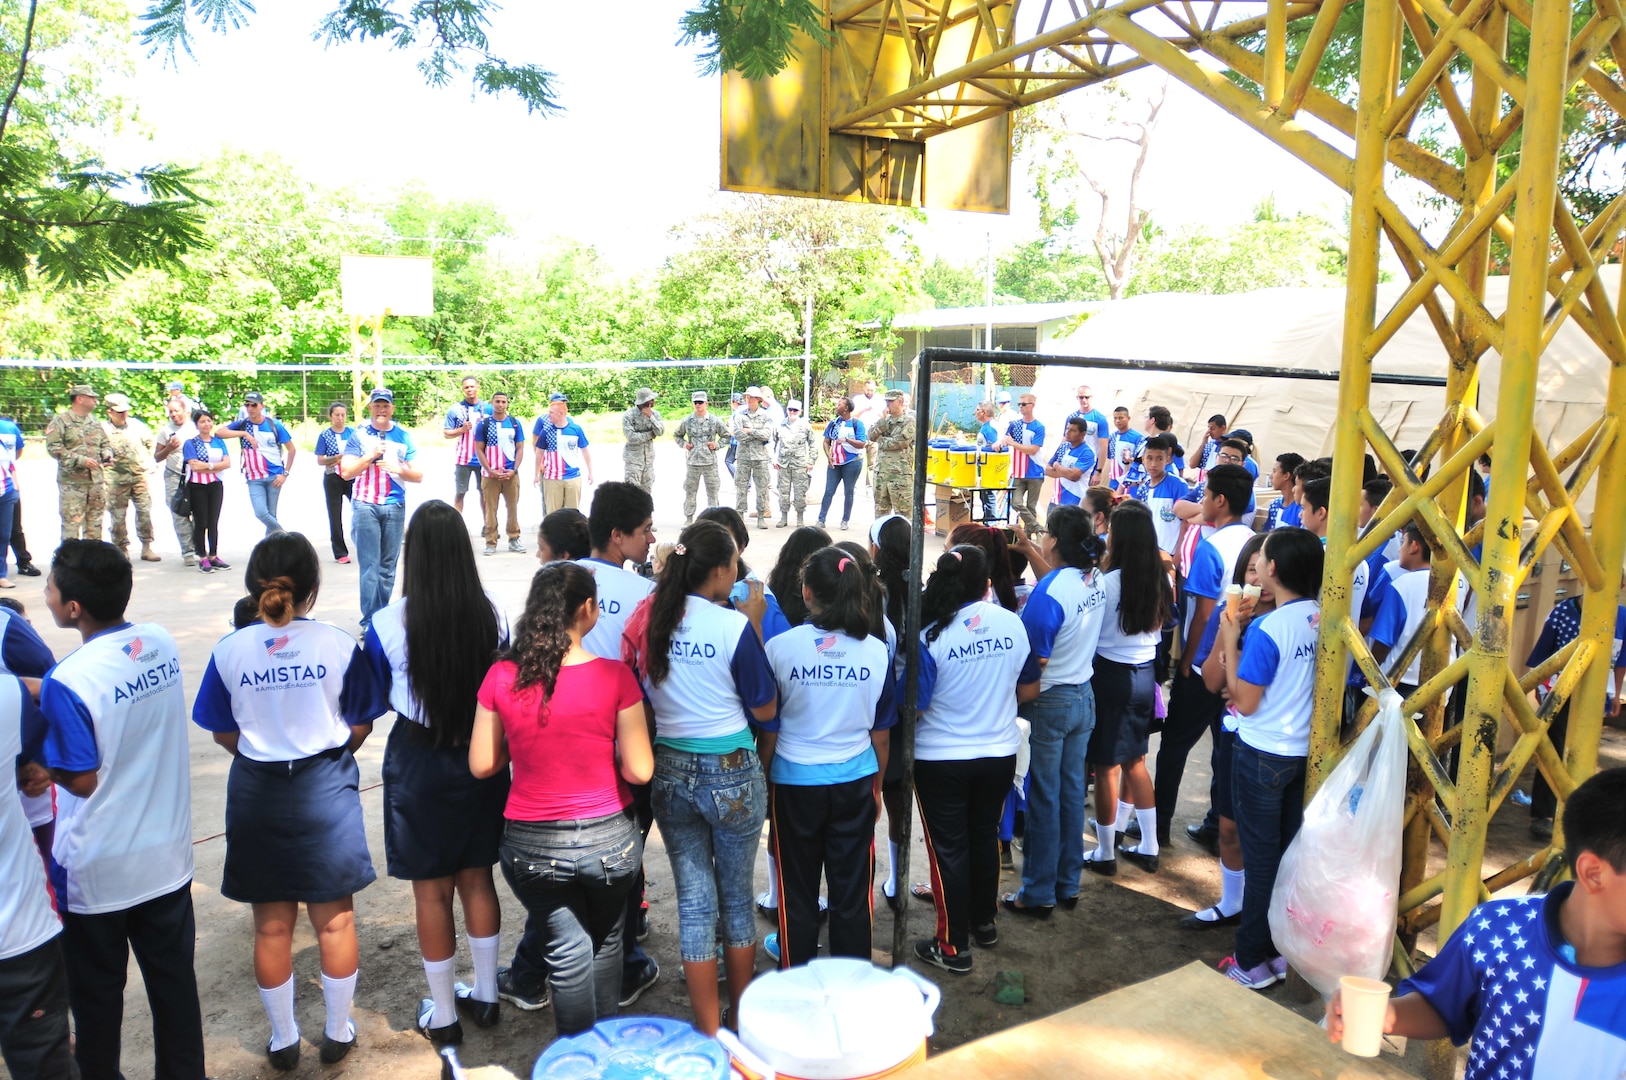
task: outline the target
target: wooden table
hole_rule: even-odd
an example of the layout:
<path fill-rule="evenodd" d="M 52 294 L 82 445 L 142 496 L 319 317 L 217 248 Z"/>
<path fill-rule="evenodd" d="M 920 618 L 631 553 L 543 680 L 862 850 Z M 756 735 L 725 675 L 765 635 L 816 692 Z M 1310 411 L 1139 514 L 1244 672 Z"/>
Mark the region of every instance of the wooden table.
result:
<path fill-rule="evenodd" d="M 1322 1028 L 1197 962 L 1165 975 L 1111 993 L 1059 1013 L 986 1037 L 935 1057 L 908 1072 L 908 1080 L 1037 1080 L 1088 1078 L 1116 1080 L 1416 1080 L 1389 1058 L 1358 1058 L 1329 1042 Z"/>

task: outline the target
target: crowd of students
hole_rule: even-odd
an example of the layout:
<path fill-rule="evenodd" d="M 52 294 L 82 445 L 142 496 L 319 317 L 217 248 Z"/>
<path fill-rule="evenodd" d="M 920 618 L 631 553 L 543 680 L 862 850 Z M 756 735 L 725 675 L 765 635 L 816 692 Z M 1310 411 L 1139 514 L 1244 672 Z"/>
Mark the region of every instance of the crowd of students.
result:
<path fill-rule="evenodd" d="M 902 911 L 896 852 L 906 814 L 898 720 L 910 688 L 915 699 L 914 780 L 930 878 L 908 888 L 934 907 L 933 933 L 913 944 L 913 960 L 959 975 L 998 940 L 1001 915 L 1041 919 L 1077 904 L 1084 873 L 1116 874 L 1120 859 L 1153 874 L 1169 837 L 1186 756 L 1207 730 L 1212 736 L 1211 818 L 1186 830 L 1222 860 L 1222 896 L 1180 922 L 1194 932 L 1235 925 L 1236 949 L 1220 968 L 1241 986 L 1261 990 L 1286 976 L 1266 915 L 1277 866 L 1302 816 L 1330 465 L 1283 453 L 1269 475 L 1278 500 L 1255 507 L 1252 439 L 1215 417 L 1187 484 L 1165 410 L 1151 410 L 1152 435 L 1109 450 L 1107 481 L 1048 508 L 1037 543 L 1026 530 L 960 525 L 922 583 L 917 683 L 902 684 L 911 524 L 899 515 L 876 520 L 864 544 L 797 527 L 765 576 L 743 562 L 751 535 L 737 510 L 714 506 L 655 551 L 651 496 L 629 482 L 600 484 L 587 515 L 565 507 L 545 517 L 525 609 L 512 626 L 482 586 L 463 517 L 444 501 L 422 503 L 406 526 L 401 597 L 373 612 L 363 641 L 308 616 L 322 583 L 318 555 L 304 535 L 272 531 L 249 556 L 235 630 L 214 647 L 190 716 L 230 754 L 222 894 L 252 908 L 254 973 L 268 1022 L 267 1062 L 286 1071 L 300 1060 L 291 942 L 301 903 L 317 935 L 326 1018 L 317 1045 L 322 1063 L 342 1061 L 357 1041 L 350 1011 L 360 969 L 352 897 L 377 878 L 363 827 L 356 753 L 379 718 L 396 713 L 383 763 L 386 874 L 411 883 L 426 987 L 415 1023 L 436 1046 L 460 1043 L 463 1022 L 497 1025 L 501 1000 L 525 1010 L 552 1004 L 559 1034 L 577 1034 L 634 1002 L 661 974 L 645 951 L 644 844 L 658 822 L 676 893 L 679 956 L 696 1026 L 708 1035 L 729 1024 L 756 969 L 759 914 L 774 922 L 763 948 L 783 968 L 827 955 L 871 958 L 876 829 L 885 812 L 892 847 L 881 898 Z M 18 758 L 21 799 L 0 808 L 0 1048 L 14 1077 L 117 1077 L 126 958 L 133 949 L 152 1005 L 158 1077 L 203 1077 L 202 1022 L 193 967 L 189 769 L 178 649 L 161 626 L 126 622 L 131 565 L 111 544 L 69 540 L 54 555 L 46 593 L 51 616 L 85 643 L 58 664 L 18 612 L 1 611 L 0 745 Z M 1603 794 L 1615 824 L 1565 821 L 1579 884 L 1549 902 L 1548 932 L 1590 934 L 1552 963 L 1625 977 L 1626 803 L 1618 775 Z M 1430 538 L 1413 524 L 1359 572 L 1354 605 L 1380 659 L 1401 655 L 1422 620 Z M 1396 1030 L 1472 1032 L 1472 989 L 1489 969 L 1458 946 L 1448 976 L 1428 967 L 1397 1005 Z M 513 960 L 501 967 L 497 864 L 527 916 Z M 462 908 L 474 981 L 458 983 L 455 905 Z M 1002 862 L 1011 870 L 1020 812 L 1020 888 L 1000 895 Z M 770 825 L 767 892 L 753 887 L 763 826 Z M 1375 475 L 1366 484 L 1363 525 L 1386 493 Z M 1475 475 L 1471 511 L 1482 514 L 1483 484 Z M 1567 615 L 1543 642 L 1559 649 Z"/>

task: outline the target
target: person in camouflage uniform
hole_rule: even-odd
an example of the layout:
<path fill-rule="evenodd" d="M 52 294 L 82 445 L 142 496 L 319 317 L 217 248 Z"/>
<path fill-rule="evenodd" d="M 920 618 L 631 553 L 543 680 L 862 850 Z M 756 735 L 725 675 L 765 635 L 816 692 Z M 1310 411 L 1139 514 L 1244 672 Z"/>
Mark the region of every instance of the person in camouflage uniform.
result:
<path fill-rule="evenodd" d="M 654 465 L 654 441 L 664 433 L 664 421 L 654 407 L 657 396 L 649 387 L 636 390 L 634 405 L 622 415 L 624 442 L 624 479 L 653 495 Z"/>
<path fill-rule="evenodd" d="M 694 391 L 691 396 L 694 412 L 678 424 L 674 433 L 675 440 L 686 452 L 685 507 L 685 527 L 693 522 L 698 489 L 703 479 L 706 488 L 707 508 L 717 505 L 720 486 L 718 454 L 728 439 L 728 424 L 709 414 L 708 394 L 704 391 Z"/>
<path fill-rule="evenodd" d="M 154 537 L 146 466 L 156 449 L 153 431 L 142 421 L 130 415 L 130 400 L 122 393 L 111 393 L 106 400 L 107 420 L 102 424 L 114 459 L 106 471 L 106 502 L 112 522 L 112 542 L 129 558 L 128 507 L 131 502 L 135 503 L 138 537 L 142 543 L 141 561 L 159 562 L 162 558 L 151 548 Z"/>
<path fill-rule="evenodd" d="M 889 513 L 911 516 L 913 509 L 913 473 L 916 418 L 905 409 L 904 393 L 892 389 L 885 394 L 886 414 L 870 428 L 869 440 L 878 450 L 873 476 L 874 512 L 877 518 Z"/>
<path fill-rule="evenodd" d="M 59 507 L 62 540 L 77 539 L 101 540 L 104 508 L 104 467 L 112 462 L 113 454 L 101 424 L 93 414 L 99 397 L 89 385 L 79 384 L 69 388 L 70 408 L 52 419 L 46 429 L 46 450 L 58 463 Z"/>
<path fill-rule="evenodd" d="M 735 468 L 735 482 L 737 494 L 736 508 L 743 517 L 747 517 L 751 486 L 755 484 L 757 509 L 756 514 L 758 528 L 766 529 L 769 510 L 770 445 L 775 435 L 774 421 L 763 404 L 763 395 L 760 387 L 752 386 L 745 390 L 746 409 L 734 415 L 732 433 L 738 444 Z"/>
<path fill-rule="evenodd" d="M 797 526 L 803 525 L 811 473 L 820 456 L 818 440 L 809 423 L 802 415 L 802 403 L 794 398 L 787 403 L 787 420 L 778 430 L 779 460 L 774 467 L 779 470 L 779 491 L 781 514 L 777 527 L 788 528 L 790 512 L 794 509 Z"/>

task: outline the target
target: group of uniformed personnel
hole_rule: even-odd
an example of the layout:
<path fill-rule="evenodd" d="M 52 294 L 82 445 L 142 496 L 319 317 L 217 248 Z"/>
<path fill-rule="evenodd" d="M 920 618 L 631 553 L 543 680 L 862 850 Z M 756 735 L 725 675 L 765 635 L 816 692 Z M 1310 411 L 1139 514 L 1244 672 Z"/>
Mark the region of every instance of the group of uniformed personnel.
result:
<path fill-rule="evenodd" d="M 106 398 L 107 418 L 99 419 L 94 415 L 99 396 L 90 385 L 78 384 L 69 388 L 70 407 L 52 419 L 45 431 L 47 453 L 57 462 L 62 539 L 102 539 L 102 517 L 105 510 L 112 513 L 112 543 L 129 557 L 128 508 L 134 502 L 142 561 L 157 562 L 162 558 L 152 549 L 153 531 L 147 469 L 155 448 L 154 434 L 146 424 L 130 415 L 129 397 L 116 392 Z"/>

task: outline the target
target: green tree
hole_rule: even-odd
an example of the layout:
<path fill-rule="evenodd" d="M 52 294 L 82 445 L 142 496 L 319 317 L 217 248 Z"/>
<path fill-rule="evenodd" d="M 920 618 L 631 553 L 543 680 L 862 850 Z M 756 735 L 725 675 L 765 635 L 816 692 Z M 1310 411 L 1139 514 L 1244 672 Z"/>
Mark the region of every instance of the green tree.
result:
<path fill-rule="evenodd" d="M 121 118 L 122 103 L 99 94 L 93 70 L 100 63 L 116 69 L 121 59 L 108 31 L 128 18 L 121 8 L 107 0 L 70 0 L 52 5 L 30 0 L 20 8 L 0 8 L 0 77 L 4 78 L 0 108 L 0 278 L 14 288 L 24 288 L 37 276 L 53 284 L 75 284 L 126 274 L 140 268 L 170 266 L 202 243 L 201 206 L 193 170 L 161 165 L 125 170 L 110 168 L 78 140 L 78 132 Z"/>
<path fill-rule="evenodd" d="M 1345 236 L 1331 222 L 1305 214 L 1287 220 L 1277 216 L 1268 204 L 1253 222 L 1218 232 L 1201 227 L 1178 230 L 1155 238 L 1144 250 L 1140 267 L 1130 287 L 1130 295 L 1155 292 L 1192 292 L 1218 294 L 1288 286 L 1330 286 L 1342 282 Z"/>

